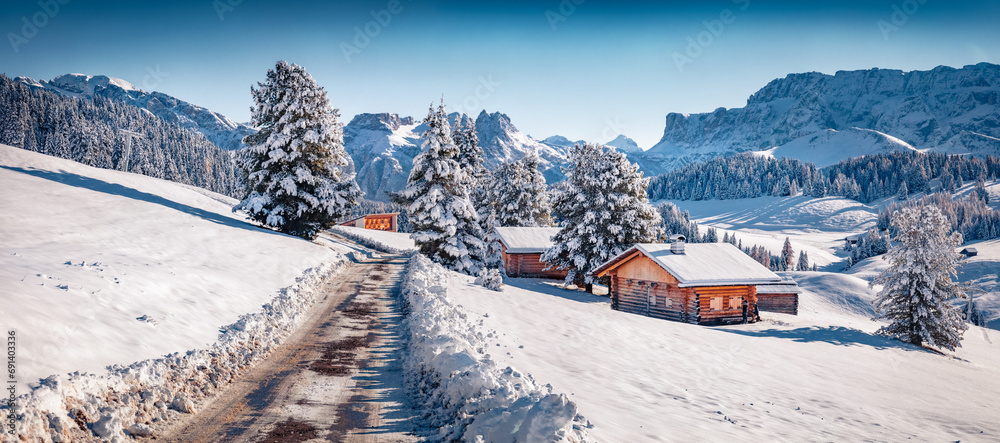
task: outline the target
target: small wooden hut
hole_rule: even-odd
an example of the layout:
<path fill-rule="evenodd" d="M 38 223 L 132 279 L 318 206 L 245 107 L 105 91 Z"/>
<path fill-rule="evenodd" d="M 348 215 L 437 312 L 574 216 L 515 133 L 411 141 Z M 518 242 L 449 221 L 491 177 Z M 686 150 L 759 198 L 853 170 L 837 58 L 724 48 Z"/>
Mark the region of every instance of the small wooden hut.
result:
<path fill-rule="evenodd" d="M 350 220 L 340 224 L 343 226 L 347 226 L 375 230 L 394 232 L 398 232 L 398 217 L 399 213 L 384 213 L 382 214 L 370 214 Z"/>
<path fill-rule="evenodd" d="M 541 261 L 541 256 L 545 251 L 553 246 L 552 238 L 559 232 L 560 228 L 542 227 L 499 227 L 495 229 L 501 242 L 502 257 L 506 274 L 511 277 L 528 277 L 562 279 L 566 277 L 568 271 L 550 270 L 544 270 L 548 265 Z"/>
<path fill-rule="evenodd" d="M 611 276 L 610 292 L 613 309 L 646 316 L 696 324 L 719 324 L 742 321 L 742 300 L 748 300 L 750 317 L 756 304 L 760 310 L 776 309 L 788 313 L 797 313 L 798 288 L 793 281 L 783 279 L 752 259 L 733 245 L 726 243 L 685 244 L 683 237 L 675 237 L 670 244 L 638 244 L 596 269 L 594 275 L 600 277 Z"/>

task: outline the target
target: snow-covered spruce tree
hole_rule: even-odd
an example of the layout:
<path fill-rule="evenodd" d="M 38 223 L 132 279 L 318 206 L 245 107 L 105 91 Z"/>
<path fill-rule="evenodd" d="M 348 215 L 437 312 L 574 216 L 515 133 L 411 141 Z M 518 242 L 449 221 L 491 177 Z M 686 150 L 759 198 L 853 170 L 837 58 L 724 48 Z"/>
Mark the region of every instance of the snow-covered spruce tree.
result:
<path fill-rule="evenodd" d="M 896 196 L 897 201 L 906 201 L 908 198 L 909 190 L 908 192 L 907 186 L 905 181 L 903 181 L 900 186 Z"/>
<path fill-rule="evenodd" d="M 532 153 L 518 160 L 504 162 L 484 181 L 479 208 L 481 219 L 491 213 L 495 215 L 497 226 L 511 226 L 528 227 L 551 226 L 551 208 L 544 176 L 538 168 L 540 161 L 538 156 Z"/>
<path fill-rule="evenodd" d="M 456 159 L 465 173 L 466 178 L 471 186 L 478 186 L 488 173 L 484 165 L 483 152 L 476 133 L 475 121 L 467 116 L 460 114 L 456 119 L 456 126 L 454 129 L 454 136 L 453 140 L 458 149 L 458 154 Z"/>
<path fill-rule="evenodd" d="M 573 147 L 569 156 L 570 166 L 567 171 L 567 184 L 554 196 L 553 213 L 563 228 L 553 239 L 555 244 L 543 254 L 542 260 L 548 263 L 552 268 L 568 270 L 566 282 L 587 286 L 588 291 L 596 280 L 591 273 L 596 267 L 637 243 L 653 242 L 662 236 L 663 231 L 659 213 L 648 202 L 646 191 L 649 180 L 642 177 L 637 166 L 629 162 L 625 155 L 611 148 L 590 143 Z"/>
<path fill-rule="evenodd" d="M 250 122 L 260 131 L 245 138 L 246 147 L 239 154 L 239 163 L 245 172 L 249 194 L 233 210 L 246 210 L 251 219 L 278 231 L 310 239 L 349 213 L 361 195 L 353 174 L 346 172 L 347 154 L 344 149 L 342 128 L 338 122 L 339 112 L 332 108 L 325 92 L 301 66 L 279 61 L 273 70 L 268 70 L 266 81 L 251 89 L 255 104 Z"/>
<path fill-rule="evenodd" d="M 431 106 L 426 121 L 428 127 L 423 136 L 422 152 L 416 157 L 405 189 L 390 195 L 393 200 L 405 207 L 412 227 L 411 237 L 421 253 L 450 269 L 477 276 L 482 268 L 485 255 L 484 235 L 475 209 L 470 199 L 467 187 L 468 180 L 458 160 L 459 152 L 451 137 L 451 129 L 442 103 L 436 112 Z"/>
<path fill-rule="evenodd" d="M 484 259 L 484 268 L 491 269 L 499 269 L 502 275 L 506 276 L 505 270 L 502 257 L 502 246 L 500 237 L 494 228 L 499 226 L 494 213 L 490 211 L 486 218 L 480 225 L 484 226 L 486 249 L 486 253 Z"/>
<path fill-rule="evenodd" d="M 786 237 L 782 250 L 781 255 L 781 261 L 783 266 L 783 270 L 789 270 L 787 271 L 795 270 L 795 255 L 794 251 L 790 242 L 790 238 Z"/>
<path fill-rule="evenodd" d="M 797 268 L 798 271 L 810 271 L 810 266 L 808 256 L 806 250 L 800 250 Z"/>
<path fill-rule="evenodd" d="M 879 316 L 875 318 L 888 320 L 890 324 L 881 328 L 880 333 L 917 345 L 922 345 L 953 350 L 959 346 L 963 333 L 967 328 L 958 309 L 949 304 L 949 299 L 966 297 L 964 288 L 951 279 L 957 275 L 956 266 L 961 256 L 955 252 L 955 247 L 962 243 L 961 235 L 956 232 L 949 235 L 950 225 L 939 209 L 932 205 L 902 208 L 893 218 L 892 224 L 896 231 L 895 244 L 884 257 L 891 265 L 871 282 L 869 286 L 884 285 L 873 302 Z"/>

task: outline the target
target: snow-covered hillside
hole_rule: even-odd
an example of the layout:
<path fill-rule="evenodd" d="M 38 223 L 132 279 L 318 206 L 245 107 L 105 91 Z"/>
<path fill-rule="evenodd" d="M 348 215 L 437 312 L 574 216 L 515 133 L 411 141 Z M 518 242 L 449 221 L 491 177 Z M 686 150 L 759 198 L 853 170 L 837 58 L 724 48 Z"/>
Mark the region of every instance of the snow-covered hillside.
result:
<path fill-rule="evenodd" d="M 916 150 L 912 146 L 894 137 L 872 130 L 852 127 L 840 131 L 832 129 L 823 130 L 791 141 L 783 145 L 755 153 L 776 158 L 789 157 L 812 163 L 820 168 L 832 165 L 856 157 L 872 154 L 884 153 L 896 150 Z"/>
<path fill-rule="evenodd" d="M 849 131 L 853 128 L 872 130 L 884 135 L 867 140 L 846 155 L 857 155 L 860 147 L 880 151 L 900 148 L 898 140 L 915 148 L 985 155 L 1000 155 L 1000 65 L 981 63 L 957 69 L 942 66 L 929 71 L 904 71 L 884 69 L 840 71 L 833 75 L 818 73 L 793 74 L 771 82 L 748 99 L 746 107 L 730 109 L 721 108 L 706 114 L 668 114 L 662 140 L 650 150 L 631 156 L 649 173 L 654 174 L 728 153 L 783 148 L 787 143 L 786 155 L 809 155 L 815 151 L 843 149 L 844 137 L 825 135 L 814 140 L 810 137 L 830 130 Z"/>
<path fill-rule="evenodd" d="M 357 175 L 356 180 L 368 199 L 376 201 L 389 201 L 386 192 L 398 191 L 404 188 L 411 169 L 413 159 L 421 150 L 421 138 L 426 126 L 410 117 L 401 117 L 396 114 L 382 113 L 378 114 L 358 114 L 345 127 L 345 148 L 352 158 Z M 483 111 L 475 120 L 477 134 L 487 168 L 494 168 L 504 161 L 520 159 L 529 153 L 536 153 L 541 159 L 540 165 L 549 183 L 565 179 L 558 167 L 566 165 L 566 149 L 540 143 L 517 130 L 506 115 L 498 112 L 490 113 Z M 454 113 L 448 116 L 453 125 L 460 114 Z"/>
<path fill-rule="evenodd" d="M 235 122 L 223 115 L 162 93 L 143 91 L 125 80 L 101 75 L 66 74 L 55 78 L 50 81 L 19 77 L 15 79 L 33 87 L 72 97 L 83 98 L 101 97 L 112 100 L 121 101 L 145 110 L 169 122 L 175 123 L 182 127 L 202 134 L 220 148 L 230 150 L 242 147 L 242 139 L 247 135 L 254 133 L 254 129 L 240 123 Z"/>
<path fill-rule="evenodd" d="M 502 295 L 471 284 L 471 279 L 454 273 L 447 295 L 483 321 L 485 327 L 498 331 L 492 356 L 501 364 L 510 364 L 552 384 L 556 391 L 566 392 L 595 426 L 589 433 L 598 441 L 763 440 L 783 441 L 848 440 L 952 440 L 989 441 L 1000 438 L 996 401 L 1000 392 L 1000 344 L 994 331 L 971 328 L 955 358 L 942 356 L 872 334 L 880 325 L 869 320 L 871 294 L 863 280 L 837 274 L 793 273 L 804 289 L 800 316 L 764 313 L 765 322 L 747 326 L 707 327 L 672 322 L 612 311 L 607 298 L 562 289 L 543 280 L 510 279 Z"/>
<path fill-rule="evenodd" d="M 323 246 L 255 227 L 230 211 L 236 200 L 200 189 L 138 175 L 94 168 L 0 144 L 0 208 L 0 292 L 4 306 L 0 311 L 0 326 L 18 333 L 18 392 L 27 392 L 26 384 L 51 375 L 77 371 L 102 372 L 106 365 L 129 363 L 189 349 L 203 348 L 217 339 L 220 327 L 236 322 L 242 314 L 254 312 L 311 268 L 342 259 L 340 255 Z"/>

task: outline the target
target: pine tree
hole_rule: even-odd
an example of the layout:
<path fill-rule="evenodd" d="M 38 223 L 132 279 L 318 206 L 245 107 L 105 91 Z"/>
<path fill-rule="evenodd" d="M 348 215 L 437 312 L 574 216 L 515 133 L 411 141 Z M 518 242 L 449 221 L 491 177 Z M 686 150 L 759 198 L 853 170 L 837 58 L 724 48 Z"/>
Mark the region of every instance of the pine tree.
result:
<path fill-rule="evenodd" d="M 459 115 L 456 119 L 456 126 L 454 129 L 454 142 L 458 149 L 458 155 L 456 159 L 463 170 L 470 186 L 479 186 L 481 182 L 488 173 L 484 165 L 483 152 L 480 146 L 475 126 L 475 121 L 467 116 L 463 115 Z"/>
<path fill-rule="evenodd" d="M 799 258 L 797 268 L 797 270 L 802 271 L 810 271 L 810 266 L 808 256 L 806 250 L 801 250 L 799 254 Z"/>
<path fill-rule="evenodd" d="M 705 243 L 717 243 L 719 240 L 716 229 L 712 227 L 709 227 L 705 235 L 704 240 Z"/>
<path fill-rule="evenodd" d="M 794 258 L 795 254 L 790 242 L 790 238 L 786 237 L 782 250 L 781 255 L 781 262 L 784 270 L 794 270 L 795 262 Z"/>
<path fill-rule="evenodd" d="M 260 131 L 245 138 L 247 145 L 240 153 L 239 163 L 246 173 L 249 194 L 233 210 L 245 210 L 254 221 L 286 233 L 310 239 L 346 215 L 361 195 L 353 175 L 345 170 L 348 165 L 347 154 L 344 149 L 342 128 L 338 122 L 339 112 L 332 108 L 325 92 L 301 66 L 279 60 L 274 70 L 268 70 L 266 81 L 251 89 L 255 103 L 251 122 Z"/>
<path fill-rule="evenodd" d="M 985 183 L 983 179 L 978 179 L 972 192 L 972 194 L 976 196 L 981 199 L 984 203 L 989 204 L 990 202 L 990 197 L 988 192 L 985 188 Z"/>
<path fill-rule="evenodd" d="M 961 235 L 956 232 L 949 235 L 950 225 L 939 209 L 932 205 L 904 208 L 893 217 L 892 225 L 896 230 L 895 244 L 884 257 L 891 265 L 871 282 L 869 286 L 884 285 L 873 303 L 880 315 L 876 318 L 890 321 L 890 325 L 880 328 L 880 333 L 917 345 L 924 345 L 952 350 L 959 346 L 962 335 L 966 328 L 959 311 L 948 303 L 952 298 L 965 298 L 965 289 L 951 279 L 957 275 L 956 266 L 961 256 L 955 252 L 955 247 L 962 243 Z"/>
<path fill-rule="evenodd" d="M 502 246 L 500 238 L 496 231 L 496 227 L 500 226 L 497 221 L 494 213 L 491 211 L 487 216 L 485 220 L 482 224 L 486 233 L 485 244 L 486 242 L 486 252 L 483 265 L 484 269 L 499 269 L 504 278 L 506 274 L 502 256 Z"/>
<path fill-rule="evenodd" d="M 555 245 L 543 254 L 542 260 L 554 268 L 568 270 L 566 282 L 589 286 L 596 281 L 591 272 L 597 267 L 637 243 L 655 242 L 662 234 L 660 215 L 648 202 L 646 191 L 649 180 L 642 177 L 637 166 L 629 162 L 625 155 L 611 148 L 590 143 L 573 147 L 569 154 L 570 166 L 565 190 L 556 194 L 553 207 L 555 215 L 563 227 L 553 240 Z"/>
<path fill-rule="evenodd" d="M 519 160 L 504 162 L 490 175 L 483 181 L 479 210 L 481 219 L 490 213 L 494 213 L 498 226 L 515 226 L 528 227 L 551 226 L 551 206 L 544 177 L 538 167 L 540 162 L 539 157 L 532 153 Z"/>
<path fill-rule="evenodd" d="M 425 121 L 429 126 L 423 136 L 422 152 L 415 158 L 405 189 L 389 196 L 396 202 L 405 206 L 413 231 L 411 235 L 421 253 L 450 269 L 477 276 L 482 268 L 486 250 L 482 228 L 476 211 L 470 199 L 467 187 L 469 181 L 459 162 L 459 150 L 452 140 L 450 127 L 443 102 L 435 113 L 432 105 Z"/>
<path fill-rule="evenodd" d="M 899 201 L 906 201 L 908 198 L 909 191 L 908 190 L 907 185 L 905 181 L 904 180 L 901 184 L 897 193 L 896 199 Z"/>

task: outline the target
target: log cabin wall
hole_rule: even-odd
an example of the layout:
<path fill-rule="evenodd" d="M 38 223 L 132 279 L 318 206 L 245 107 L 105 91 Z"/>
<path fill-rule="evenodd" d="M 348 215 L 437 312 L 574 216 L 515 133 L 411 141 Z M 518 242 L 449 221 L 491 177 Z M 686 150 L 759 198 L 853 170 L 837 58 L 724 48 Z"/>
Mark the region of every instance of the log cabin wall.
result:
<path fill-rule="evenodd" d="M 745 298 L 749 302 L 748 315 L 752 315 L 752 307 L 756 300 L 756 286 L 716 286 L 714 287 L 698 287 L 693 289 L 697 295 L 700 311 L 699 324 L 717 324 L 737 320 L 742 321 L 742 303 Z"/>
<path fill-rule="evenodd" d="M 682 322 L 697 323 L 699 317 L 698 306 L 695 302 L 695 295 L 693 290 L 662 282 L 654 282 L 624 278 L 618 275 L 613 275 L 611 280 L 612 308 L 619 311 L 663 319 Z"/>
<path fill-rule="evenodd" d="M 520 253 L 510 254 L 506 253 L 506 247 L 502 247 L 502 257 L 507 275 L 511 277 L 545 278 L 560 279 L 564 279 L 568 273 L 567 271 L 553 270 L 545 270 L 547 264 L 541 261 L 541 253 L 519 254 Z"/>
<path fill-rule="evenodd" d="M 760 294 L 757 296 L 758 300 L 758 309 L 761 311 L 781 313 L 786 314 L 797 315 L 798 307 L 798 295 L 793 293 L 788 294 Z"/>

